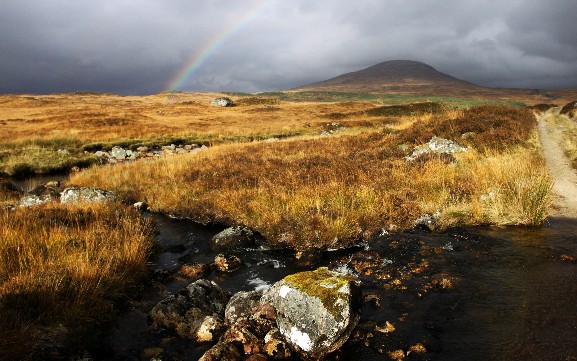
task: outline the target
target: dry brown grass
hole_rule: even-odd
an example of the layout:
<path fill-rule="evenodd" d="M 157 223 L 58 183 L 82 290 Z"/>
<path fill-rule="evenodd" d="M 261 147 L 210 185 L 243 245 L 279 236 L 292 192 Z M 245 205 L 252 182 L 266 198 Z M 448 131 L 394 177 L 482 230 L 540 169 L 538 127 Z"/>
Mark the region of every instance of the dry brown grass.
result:
<path fill-rule="evenodd" d="M 174 137 L 218 139 L 227 136 L 244 137 L 302 133 L 306 132 L 310 123 L 321 119 L 326 110 L 347 112 L 368 109 L 373 105 L 366 103 L 348 103 L 341 106 L 322 103 L 304 103 L 281 102 L 275 99 L 250 97 L 234 98 L 239 105 L 234 107 L 226 108 L 211 106 L 209 101 L 223 94 L 200 93 L 178 93 L 173 95 L 161 94 L 152 96 L 126 97 L 105 94 L 26 95 L 0 95 L 0 142 L 58 138 L 75 139 L 83 142 L 106 141 L 118 139 L 148 139 L 170 135 Z"/>
<path fill-rule="evenodd" d="M 13 211 L 0 208 L 0 315 L 0 347 L 3 360 L 18 360 L 45 356 L 40 349 L 42 342 L 48 345 L 54 341 L 49 337 L 63 328 L 67 330 L 71 349 L 81 347 L 96 334 L 94 326 L 107 324 L 115 312 L 114 303 L 125 295 L 128 287 L 142 279 L 146 271 L 146 261 L 150 253 L 152 242 L 152 225 L 133 210 L 116 204 L 71 206 L 51 205 L 27 209 L 20 208 Z"/>
<path fill-rule="evenodd" d="M 491 223 L 506 224 L 539 224 L 547 207 L 549 177 L 540 165 L 540 153 L 530 142 L 535 133 L 535 119 L 530 111 L 499 107 L 480 107 L 469 111 L 423 119 L 401 131 L 370 132 L 352 135 L 289 140 L 273 143 L 234 144 L 215 147 L 204 154 L 90 169 L 72 178 L 70 182 L 80 185 L 90 185 L 119 190 L 126 197 L 147 201 L 154 210 L 189 217 L 204 222 L 214 221 L 230 224 L 243 224 L 256 230 L 273 243 L 288 245 L 298 249 L 338 247 L 372 237 L 384 229 L 398 229 L 411 226 L 414 219 L 424 213 L 443 211 L 442 225 Z M 479 149 L 460 156 L 456 166 L 434 158 L 424 163 L 408 163 L 399 145 L 408 143 L 412 147 L 428 141 L 432 135 L 443 136 Z M 474 137 L 463 140 L 460 135 L 465 131 L 476 131 Z"/>

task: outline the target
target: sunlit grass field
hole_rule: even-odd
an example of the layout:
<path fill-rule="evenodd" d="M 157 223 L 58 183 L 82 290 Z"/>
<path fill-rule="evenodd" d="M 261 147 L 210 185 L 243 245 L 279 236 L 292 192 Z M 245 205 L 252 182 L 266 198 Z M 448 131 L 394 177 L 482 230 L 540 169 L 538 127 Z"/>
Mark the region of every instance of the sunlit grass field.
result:
<path fill-rule="evenodd" d="M 546 171 L 537 139 L 535 115 L 517 103 L 495 104 L 471 99 L 336 93 L 227 94 L 238 104 L 228 109 L 208 105 L 219 94 L 175 92 L 145 97 L 124 97 L 108 94 L 83 93 L 75 94 L 0 96 L 0 174 L 15 176 L 64 172 L 78 166 L 83 169 L 68 178 L 68 185 L 95 186 L 115 191 L 125 200 L 146 202 L 152 210 L 207 223 L 248 226 L 266 238 L 272 245 L 301 251 L 343 247 L 369 240 L 384 232 L 393 232 L 412 227 L 416 219 L 427 214 L 436 219 L 431 227 L 438 230 L 457 225 L 500 224 L 540 225 L 546 217 L 552 181 Z M 68 343 L 90 340 L 86 330 L 99 329 L 115 316 L 115 304 L 146 276 L 146 264 L 152 249 L 153 225 L 132 209 L 119 204 L 66 206 L 57 203 L 33 208 L 6 209 L 22 195 L 3 180 L 0 191 L 0 359 L 22 360 L 38 353 L 46 342 L 57 342 L 63 329 Z M 99 165 L 92 152 L 102 149 L 109 150 L 116 145 L 133 149 L 144 144 L 152 147 L 172 144 L 207 144 L 208 151 L 112 165 Z M 468 149 L 449 158 L 435 155 L 407 161 L 414 148 L 428 142 L 434 136 L 446 138 Z"/>
<path fill-rule="evenodd" d="M 440 228 L 461 224 L 540 224 L 546 216 L 551 181 L 545 170 L 536 139 L 536 123 L 534 115 L 528 110 L 499 106 L 484 106 L 466 110 L 399 120 L 400 131 L 393 126 L 362 132 L 343 132 L 328 136 L 303 137 L 276 142 L 255 142 L 215 146 L 203 154 L 168 158 L 122 165 L 91 168 L 72 177 L 70 182 L 77 185 L 95 186 L 119 191 L 125 198 L 146 201 L 153 210 L 194 219 L 198 221 L 245 225 L 259 232 L 272 243 L 298 249 L 339 247 L 369 239 L 384 230 L 399 230 L 412 226 L 414 220 L 424 214 L 440 213 L 438 224 Z M 433 135 L 453 140 L 470 148 L 468 152 L 456 155 L 456 162 L 446 162 L 440 157 L 434 157 L 418 162 L 409 162 L 405 158 L 415 146 L 428 142 Z"/>

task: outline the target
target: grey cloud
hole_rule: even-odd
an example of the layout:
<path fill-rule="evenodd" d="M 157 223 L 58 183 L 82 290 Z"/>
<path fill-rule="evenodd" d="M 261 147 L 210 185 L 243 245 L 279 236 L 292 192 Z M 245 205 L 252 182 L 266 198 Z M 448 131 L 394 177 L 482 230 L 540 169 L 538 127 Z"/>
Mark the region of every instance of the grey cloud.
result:
<path fill-rule="evenodd" d="M 577 26 L 574 20 L 577 4 L 574 0 L 558 0 L 547 2 L 537 0 L 485 1 L 435 0 L 361 0 L 353 2 L 342 0 L 250 0 L 236 1 L 216 0 L 204 1 L 104 0 L 97 2 L 85 0 L 49 2 L 38 0 L 18 1 L 5 1 L 0 17 L 0 92 L 56 92 L 82 90 L 110 91 L 125 94 L 141 94 L 161 92 L 198 54 L 228 33 L 225 40 L 183 85 L 182 90 L 222 91 L 230 90 L 251 92 L 289 88 L 314 82 L 392 59 L 407 59 L 423 61 L 444 72 L 482 85 L 508 87 L 577 87 Z M 241 21 L 262 5 L 266 5 L 261 12 L 245 23 Z"/>

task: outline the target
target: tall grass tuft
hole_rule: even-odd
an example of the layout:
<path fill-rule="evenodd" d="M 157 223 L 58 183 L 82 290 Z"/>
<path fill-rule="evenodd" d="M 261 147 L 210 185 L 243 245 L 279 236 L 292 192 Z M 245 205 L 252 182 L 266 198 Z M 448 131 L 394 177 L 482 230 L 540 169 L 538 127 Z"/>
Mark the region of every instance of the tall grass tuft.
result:
<path fill-rule="evenodd" d="M 153 226 L 149 221 L 142 218 L 135 210 L 114 204 L 72 206 L 50 205 L 28 209 L 0 210 L 0 315 L 0 348 L 3 360 L 34 358 L 48 340 L 62 328 L 67 329 L 67 341 L 79 348 L 91 336 L 87 329 L 96 325 L 105 325 L 115 312 L 115 303 L 126 295 L 127 289 L 146 276 L 146 264 L 152 245 Z"/>

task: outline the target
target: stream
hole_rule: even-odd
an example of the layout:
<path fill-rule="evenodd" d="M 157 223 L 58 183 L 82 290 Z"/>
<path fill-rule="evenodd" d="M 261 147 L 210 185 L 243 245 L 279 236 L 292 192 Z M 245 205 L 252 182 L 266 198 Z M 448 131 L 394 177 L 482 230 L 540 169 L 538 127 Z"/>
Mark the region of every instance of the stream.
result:
<path fill-rule="evenodd" d="M 349 340 L 331 359 L 338 360 L 388 360 L 387 352 L 399 349 L 408 350 L 410 346 L 420 343 L 427 349 L 426 355 L 410 354 L 405 359 L 416 360 L 577 360 L 577 314 L 575 307 L 577 296 L 577 253 L 577 220 L 556 218 L 539 228 L 517 227 L 489 227 L 454 229 L 442 233 L 414 230 L 382 236 L 362 246 L 319 254 L 306 260 L 296 260 L 292 251 L 252 249 L 235 253 L 244 261 L 244 267 L 232 273 L 213 271 L 206 277 L 232 293 L 265 287 L 289 274 L 322 266 L 355 273 L 360 276 L 365 301 L 357 330 Z M 189 280 L 175 272 L 184 263 L 211 263 L 216 255 L 208 246 L 210 238 L 222 229 L 201 226 L 190 221 L 174 219 L 161 215 L 150 215 L 155 219 L 159 232 L 157 240 L 165 249 L 150 266 L 166 277 L 144 289 L 142 295 L 122 317 L 108 338 L 101 360 L 148 360 L 161 349 L 173 359 L 197 360 L 210 345 L 196 345 L 190 341 L 183 340 L 166 330 L 149 330 L 148 310 L 167 295 L 187 285 Z M 387 322 L 395 326 L 394 332 L 381 332 Z"/>
<path fill-rule="evenodd" d="M 387 360 L 389 352 L 396 350 L 408 351 L 414 345 L 422 344 L 428 352 L 421 354 L 412 351 L 405 360 L 577 360 L 577 219 L 550 217 L 542 227 L 496 227 L 454 228 L 440 234 L 418 229 L 392 234 L 385 234 L 365 244 L 347 249 L 328 251 L 297 260 L 293 251 L 267 249 L 262 247 L 234 252 L 243 262 L 243 267 L 231 274 L 213 270 L 206 277 L 231 293 L 265 288 L 289 274 L 324 267 L 358 275 L 361 281 L 364 300 L 359 324 L 347 343 L 327 360 Z M 162 350 L 164 360 L 197 360 L 212 345 L 195 343 L 178 337 L 168 330 L 151 328 L 148 313 L 156 303 L 193 281 L 177 272 L 183 264 L 212 263 L 216 255 L 209 247 L 209 240 L 224 228 L 216 226 L 203 226 L 188 220 L 177 219 L 158 214 L 145 214 L 154 219 L 158 230 L 156 239 L 162 249 L 148 265 L 154 280 L 142 287 L 137 298 L 128 301 L 120 317 L 99 349 L 91 354 L 94 360 L 150 360 Z M 34 188 L 35 184 L 55 179 L 13 182 L 21 188 Z"/>

